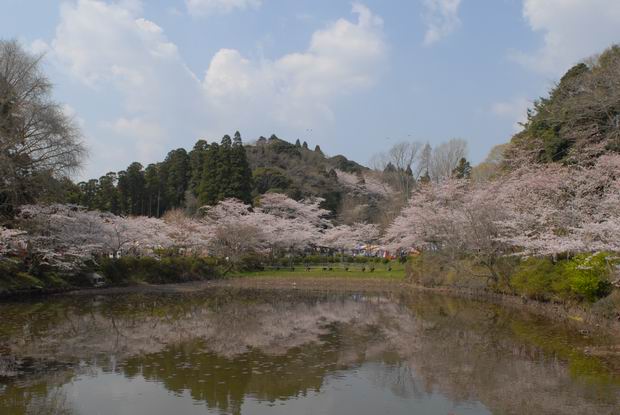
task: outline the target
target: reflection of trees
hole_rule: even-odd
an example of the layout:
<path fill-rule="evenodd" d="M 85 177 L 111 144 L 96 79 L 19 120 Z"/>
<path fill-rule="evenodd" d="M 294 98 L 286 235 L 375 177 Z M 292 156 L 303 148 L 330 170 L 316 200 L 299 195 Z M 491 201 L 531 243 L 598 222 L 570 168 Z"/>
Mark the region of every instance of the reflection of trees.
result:
<path fill-rule="evenodd" d="M 50 373 L 41 373 L 36 377 L 29 376 L 27 377 L 21 376 L 17 378 L 18 383 L 4 383 L 0 377 L 0 413 L 4 414 L 19 415 L 67 415 L 71 413 L 67 401 L 65 393 L 60 386 L 70 381 L 74 376 L 74 372 L 64 369 Z"/>
<path fill-rule="evenodd" d="M 495 306 L 435 297 L 421 301 L 420 297 L 411 302 L 414 311 L 428 326 L 419 333 L 422 340 L 417 351 L 406 360 L 406 367 L 400 369 L 413 373 L 414 384 L 411 389 L 422 388 L 427 393 L 438 391 L 457 401 L 473 400 L 482 402 L 495 413 L 518 414 L 556 414 L 613 413 L 620 403 L 620 380 L 611 376 L 596 358 L 584 355 L 578 348 L 580 340 L 575 338 L 574 332 L 560 326 L 543 323 L 538 319 Z"/>
<path fill-rule="evenodd" d="M 403 296 L 397 299 L 278 291 L 219 291 L 211 293 L 165 296 L 145 295 L 99 298 L 94 300 L 66 299 L 49 307 L 24 305 L 27 318 L 21 326 L 12 319 L 0 332 L 0 350 L 8 350 L 10 355 L 44 359 L 54 358 L 71 364 L 80 359 L 98 363 L 100 355 L 114 358 L 107 369 L 131 378 L 138 376 L 162 383 L 168 390 L 180 394 L 188 390 L 192 398 L 224 413 L 239 413 L 243 400 L 248 396 L 271 402 L 318 391 L 330 375 L 369 362 L 375 384 L 403 398 L 423 397 L 428 393 L 440 392 L 455 401 L 480 401 L 494 412 L 552 414 L 609 413 L 620 401 L 618 379 L 611 376 L 598 358 L 587 356 L 580 351 L 589 341 L 575 338 L 574 331 L 493 305 L 422 295 Z M 22 408 L 26 406 L 26 396 L 37 388 L 40 396 L 49 396 L 54 387 L 63 384 L 36 373 L 26 393 L 22 388 Z M 11 393 L 0 391 L 0 410 L 18 391 L 10 385 Z"/>

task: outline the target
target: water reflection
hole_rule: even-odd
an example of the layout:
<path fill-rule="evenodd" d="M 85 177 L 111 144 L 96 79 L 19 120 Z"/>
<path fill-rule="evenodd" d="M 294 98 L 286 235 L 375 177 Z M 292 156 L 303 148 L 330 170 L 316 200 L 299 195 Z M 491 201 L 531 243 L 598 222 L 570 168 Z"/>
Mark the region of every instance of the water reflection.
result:
<path fill-rule="evenodd" d="M 583 351 L 608 347 L 610 339 L 580 336 L 573 328 L 560 326 L 535 317 L 491 305 L 420 294 L 385 294 L 381 295 L 221 289 L 207 293 L 110 296 L 61 298 L 43 302 L 0 305 L 0 413 L 209 413 L 220 414 L 293 413 L 430 413 L 445 414 L 528 413 L 547 414 L 620 413 L 620 382 L 617 359 L 610 355 L 595 357 Z"/>

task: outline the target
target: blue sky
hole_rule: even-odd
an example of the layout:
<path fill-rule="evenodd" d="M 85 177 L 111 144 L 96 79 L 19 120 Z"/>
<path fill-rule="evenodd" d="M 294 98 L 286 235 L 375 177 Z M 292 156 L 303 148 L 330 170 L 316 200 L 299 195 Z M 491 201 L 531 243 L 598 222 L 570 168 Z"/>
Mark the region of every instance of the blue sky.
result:
<path fill-rule="evenodd" d="M 620 0 L 426 0 L 353 2 L 332 0 L 172 0 L 166 1 L 114 0 L 0 0 L 0 38 L 18 38 L 30 51 L 46 54 L 45 69 L 55 85 L 55 96 L 82 127 L 90 156 L 80 177 L 94 177 L 124 168 L 133 160 L 147 164 L 162 159 L 171 148 L 190 148 L 197 139 L 218 140 L 224 134 L 240 130 L 247 142 L 273 133 L 291 141 L 300 138 L 332 155 L 342 154 L 361 162 L 401 140 L 415 140 L 435 144 L 456 137 L 468 140 L 471 160 L 479 163 L 493 145 L 508 141 L 532 100 L 544 94 L 569 66 L 620 40 Z"/>

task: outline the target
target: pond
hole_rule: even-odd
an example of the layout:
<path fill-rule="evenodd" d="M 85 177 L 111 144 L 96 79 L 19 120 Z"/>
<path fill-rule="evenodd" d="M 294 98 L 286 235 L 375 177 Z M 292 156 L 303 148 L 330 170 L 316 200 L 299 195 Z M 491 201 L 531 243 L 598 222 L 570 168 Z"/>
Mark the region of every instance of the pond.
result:
<path fill-rule="evenodd" d="M 46 300 L 0 304 L 0 414 L 290 414 L 455 414 L 620 414 L 620 362 L 615 352 L 618 341 L 522 312 L 490 304 L 419 293 L 385 292 L 320 292 L 316 291 L 215 288 L 203 292 L 65 296 Z"/>

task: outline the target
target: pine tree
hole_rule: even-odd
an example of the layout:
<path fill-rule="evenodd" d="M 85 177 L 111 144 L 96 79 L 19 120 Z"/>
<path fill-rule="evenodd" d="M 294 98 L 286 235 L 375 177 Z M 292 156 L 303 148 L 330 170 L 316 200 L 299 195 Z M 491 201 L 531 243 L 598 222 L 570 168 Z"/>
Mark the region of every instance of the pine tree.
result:
<path fill-rule="evenodd" d="M 231 179 L 230 184 L 232 191 L 234 197 L 248 204 L 251 202 L 252 198 L 251 194 L 252 190 L 252 173 L 242 141 L 240 134 L 237 130 L 234 136 L 232 147 L 231 159 Z"/>
<path fill-rule="evenodd" d="M 145 187 L 147 203 L 146 214 L 150 216 L 160 217 L 162 213 L 161 209 L 162 207 L 162 185 L 160 163 L 156 164 L 149 164 L 145 170 Z"/>
<path fill-rule="evenodd" d="M 470 177 L 472 168 L 470 164 L 465 158 L 461 158 L 458 165 L 457 166 L 452 172 L 453 177 L 457 178 L 458 179 L 466 179 Z"/>
<path fill-rule="evenodd" d="M 308 149 L 309 149 L 308 145 L 306 141 L 304 141 L 302 145 L 303 148 L 307 150 Z"/>
<path fill-rule="evenodd" d="M 126 176 L 128 189 L 129 203 L 127 213 L 131 215 L 139 215 L 144 214 L 144 190 L 145 186 L 143 166 L 137 162 L 133 162 L 127 169 Z"/>
<path fill-rule="evenodd" d="M 225 135 L 222 139 L 220 144 L 217 170 L 216 177 L 218 185 L 218 191 L 217 200 L 223 200 L 234 196 L 234 190 L 232 184 L 232 163 L 231 159 L 232 153 L 232 141 L 229 135 Z"/>
<path fill-rule="evenodd" d="M 299 139 L 297 139 L 295 143 L 295 146 L 299 148 L 301 147 L 301 144 Z"/>
<path fill-rule="evenodd" d="M 181 148 L 169 152 L 163 164 L 167 174 L 165 186 L 166 199 L 167 199 L 169 207 L 174 208 L 183 206 L 184 196 L 189 184 L 190 167 L 189 166 L 189 157 L 185 149 Z"/>
<path fill-rule="evenodd" d="M 323 155 L 323 153 L 319 145 L 316 145 L 315 148 L 314 152 L 315 150 L 315 152 L 320 154 Z"/>
<path fill-rule="evenodd" d="M 200 204 L 207 205 L 213 205 L 217 203 L 220 190 L 220 184 L 218 175 L 219 169 L 220 146 L 216 143 L 211 143 L 205 153 L 205 157 L 203 167 L 203 171 L 200 185 L 198 189 L 198 200 Z"/>
<path fill-rule="evenodd" d="M 429 183 L 430 183 L 431 179 L 430 175 L 428 170 L 427 169 L 424 175 L 420 177 L 420 183 L 424 184 Z"/>
<path fill-rule="evenodd" d="M 198 194 L 198 189 L 202 179 L 202 175 L 204 171 L 204 164 L 207 148 L 208 150 L 208 144 L 206 140 L 198 140 L 189 154 L 190 171 L 189 188 L 195 196 Z"/>

